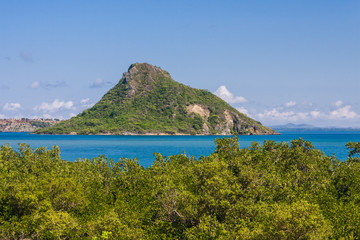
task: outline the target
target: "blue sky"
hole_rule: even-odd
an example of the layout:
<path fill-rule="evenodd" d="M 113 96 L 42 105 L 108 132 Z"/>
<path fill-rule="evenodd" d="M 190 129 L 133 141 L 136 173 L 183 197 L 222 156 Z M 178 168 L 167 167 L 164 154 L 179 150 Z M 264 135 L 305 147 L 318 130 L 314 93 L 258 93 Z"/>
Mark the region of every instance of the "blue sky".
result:
<path fill-rule="evenodd" d="M 220 96 L 236 108 L 266 125 L 274 125 L 286 123 L 306 123 L 322 126 L 343 126 L 360 127 L 360 1 L 351 0 L 285 1 L 262 0 L 252 1 L 242 0 L 204 1 L 35 1 L 0 1 L 0 118 L 21 117 L 50 117 L 67 119 L 96 103 L 113 85 L 117 83 L 130 64 L 137 62 L 147 62 L 167 70 L 176 81 L 198 88 L 206 89 Z"/>

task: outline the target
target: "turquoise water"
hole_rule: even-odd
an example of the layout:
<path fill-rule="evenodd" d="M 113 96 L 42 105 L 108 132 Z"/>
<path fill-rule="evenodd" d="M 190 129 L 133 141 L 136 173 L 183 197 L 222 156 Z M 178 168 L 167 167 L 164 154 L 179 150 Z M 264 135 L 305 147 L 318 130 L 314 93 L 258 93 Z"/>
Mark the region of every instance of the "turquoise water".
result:
<path fill-rule="evenodd" d="M 60 147 L 62 159 L 73 161 L 79 158 L 92 158 L 104 154 L 106 158 L 111 158 L 117 160 L 122 157 L 131 158 L 138 158 L 141 165 L 148 168 L 154 160 L 154 153 L 158 152 L 166 156 L 183 153 L 185 151 L 188 156 L 194 156 L 197 158 L 202 155 L 207 156 L 213 152 L 215 148 L 214 139 L 221 136 L 99 136 L 77 135 L 36 135 L 25 133 L 0 133 L 0 145 L 7 144 L 17 149 L 18 143 L 25 143 L 34 148 L 45 146 L 49 148 L 55 145 Z M 300 137 L 308 141 L 311 141 L 315 148 L 319 149 L 329 156 L 335 154 L 337 158 L 344 160 L 348 153 L 345 144 L 350 141 L 360 142 L 360 132 L 342 132 L 338 131 L 322 132 L 282 132 L 282 135 L 266 136 L 239 136 L 239 141 L 240 147 L 249 147 L 253 141 L 261 143 L 265 140 L 273 140 L 277 142 L 287 142 Z"/>

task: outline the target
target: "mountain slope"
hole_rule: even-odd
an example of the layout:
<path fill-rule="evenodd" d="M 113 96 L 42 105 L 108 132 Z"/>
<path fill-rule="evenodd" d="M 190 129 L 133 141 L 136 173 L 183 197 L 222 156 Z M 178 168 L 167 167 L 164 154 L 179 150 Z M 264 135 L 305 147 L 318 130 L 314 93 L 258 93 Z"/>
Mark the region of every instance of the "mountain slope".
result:
<path fill-rule="evenodd" d="M 41 129 L 36 133 L 53 134 L 276 134 L 276 132 L 256 121 L 239 112 L 224 101 L 206 90 L 201 90 L 189 87 L 174 81 L 168 72 L 146 63 L 137 63 L 131 65 L 118 84 L 106 93 L 101 100 L 91 108 L 84 111 L 75 117 L 48 128 Z"/>

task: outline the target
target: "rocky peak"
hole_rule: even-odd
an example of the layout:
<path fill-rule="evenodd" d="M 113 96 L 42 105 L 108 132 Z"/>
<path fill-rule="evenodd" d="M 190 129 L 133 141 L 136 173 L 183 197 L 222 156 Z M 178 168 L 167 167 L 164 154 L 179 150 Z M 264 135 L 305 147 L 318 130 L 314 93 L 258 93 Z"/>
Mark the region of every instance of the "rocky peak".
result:
<path fill-rule="evenodd" d="M 135 76 L 140 74 L 142 75 L 147 74 L 145 75 L 153 76 L 159 74 L 167 74 L 167 72 L 158 67 L 152 65 L 147 63 L 134 63 L 136 64 L 131 64 L 127 72 L 123 73 L 123 78 L 131 78 Z"/>
<path fill-rule="evenodd" d="M 149 91 L 152 87 L 154 83 L 158 80 L 160 76 L 169 77 L 171 76 L 168 73 L 160 68 L 147 63 L 137 63 L 130 65 L 127 72 L 123 73 L 123 79 L 122 83 L 128 85 L 129 89 L 128 94 L 129 97 L 133 97 L 137 91 L 138 92 Z"/>

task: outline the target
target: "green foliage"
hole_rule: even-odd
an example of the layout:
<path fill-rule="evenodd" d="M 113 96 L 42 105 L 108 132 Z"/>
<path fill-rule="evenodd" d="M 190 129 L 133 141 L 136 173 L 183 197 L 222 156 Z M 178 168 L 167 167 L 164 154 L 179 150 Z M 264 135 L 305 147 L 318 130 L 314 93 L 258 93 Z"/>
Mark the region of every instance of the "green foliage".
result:
<path fill-rule="evenodd" d="M 33 120 L 30 122 L 31 126 L 38 128 L 42 128 L 49 127 L 51 124 L 48 122 L 46 122 Z"/>
<path fill-rule="evenodd" d="M 276 133 L 274 131 L 264 126 L 250 118 L 240 113 L 224 101 L 206 90 L 201 90 L 192 88 L 179 83 L 173 80 L 169 73 L 159 68 L 143 63 L 145 64 L 132 64 L 127 72 L 117 85 L 107 92 L 100 101 L 91 108 L 83 111 L 81 114 L 66 121 L 63 121 L 53 126 L 39 130 L 35 133 L 56 134 L 68 134 L 72 133 L 83 134 L 126 134 L 130 133 L 141 134 L 149 133 L 154 134 L 162 133 L 173 134 L 200 134 L 204 133 L 203 127 L 205 122 L 207 125 L 211 134 L 220 134 L 227 127 L 225 111 L 235 116 L 237 127 L 232 127 L 229 132 L 236 134 Z M 211 112 L 208 118 L 187 111 L 186 107 L 195 104 L 199 105 Z"/>
<path fill-rule="evenodd" d="M 80 159 L 74 163 L 61 160 L 59 147 L 33 149 L 22 143 L 16 151 L 5 144 L 0 149 L 0 239 L 188 239 L 360 239 L 360 162 L 354 160 L 358 143 L 348 143 L 350 154 L 347 161 L 341 162 L 333 157 L 328 157 L 301 138 L 288 143 L 276 143 L 272 141 L 266 141 L 261 145 L 255 142 L 248 148 L 239 148 L 238 138 L 229 138 L 217 139 L 215 152 L 207 157 L 193 158 L 183 154 L 166 157 L 156 153 L 153 165 L 146 169 L 139 165 L 137 159 L 121 159 L 116 162 L 103 156 L 92 159 Z"/>
<path fill-rule="evenodd" d="M 349 152 L 348 156 L 350 161 L 360 162 L 360 142 L 356 143 L 357 142 L 348 142 L 346 145 L 346 146 L 349 151 Z"/>
<path fill-rule="evenodd" d="M 303 199 L 289 204 L 285 203 L 274 204 L 271 209 L 264 213 L 265 221 L 262 236 L 263 239 L 328 239 L 331 235 L 331 226 L 322 214 L 317 204 L 311 204 Z"/>

